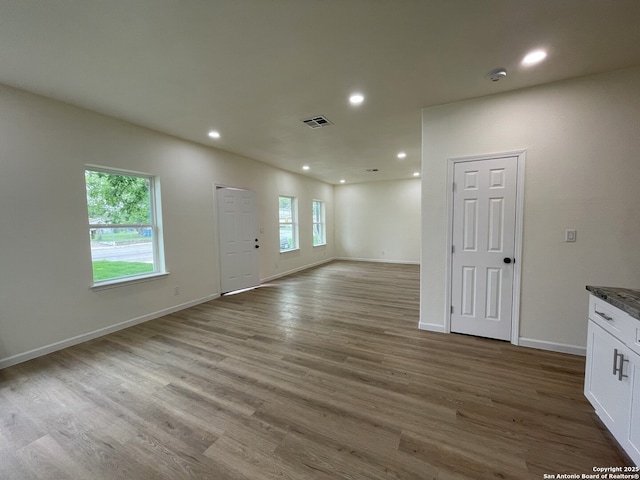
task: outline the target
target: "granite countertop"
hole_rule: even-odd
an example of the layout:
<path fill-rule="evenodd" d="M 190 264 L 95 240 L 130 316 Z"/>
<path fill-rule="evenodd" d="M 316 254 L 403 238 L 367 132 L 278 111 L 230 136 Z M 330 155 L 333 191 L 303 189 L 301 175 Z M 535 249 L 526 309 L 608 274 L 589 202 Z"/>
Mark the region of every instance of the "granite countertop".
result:
<path fill-rule="evenodd" d="M 611 287 L 587 286 L 585 288 L 595 296 L 624 311 L 634 318 L 640 320 L 640 290 L 623 288 Z"/>

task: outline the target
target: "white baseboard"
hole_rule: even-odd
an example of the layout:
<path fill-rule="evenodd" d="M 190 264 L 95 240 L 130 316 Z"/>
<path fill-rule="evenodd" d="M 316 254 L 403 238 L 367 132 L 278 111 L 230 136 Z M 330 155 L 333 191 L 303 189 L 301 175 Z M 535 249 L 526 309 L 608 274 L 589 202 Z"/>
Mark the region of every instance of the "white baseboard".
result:
<path fill-rule="evenodd" d="M 177 305 L 128 320 L 90 332 L 72 337 L 68 339 L 57 342 L 22 353 L 1 359 L 0 360 L 0 369 L 14 365 L 84 342 L 154 319 L 206 302 L 218 298 L 220 294 L 214 294 L 198 299 Z"/>
<path fill-rule="evenodd" d="M 332 261 L 336 259 L 332 257 L 333 258 L 324 259 L 320 261 L 290 270 L 266 277 L 260 280 L 261 283 L 267 282 L 289 275 L 311 268 L 312 268 Z"/>
<path fill-rule="evenodd" d="M 519 340 L 518 345 L 526 347 L 539 349 L 582 356 L 586 356 L 586 347 L 571 345 L 520 337 Z M 443 325 L 423 322 L 419 322 L 418 328 L 422 330 L 443 333 L 445 332 L 445 326 Z"/>
<path fill-rule="evenodd" d="M 335 260 L 346 261 L 369 262 L 381 263 L 404 264 L 419 265 L 420 261 L 399 260 L 379 259 L 360 258 L 344 257 L 336 257 Z"/>
<path fill-rule="evenodd" d="M 445 333 L 445 327 L 444 325 L 428 323 L 424 322 L 419 322 L 418 328 L 421 330 L 430 331 L 434 332 Z"/>
<path fill-rule="evenodd" d="M 557 352 L 585 356 L 586 354 L 586 347 L 577 346 L 558 343 L 527 338 L 520 337 L 518 344 L 522 346 Z"/>
<path fill-rule="evenodd" d="M 0 369 L 6 368 L 69 347 L 151 320 L 218 298 L 221 294 L 214 294 L 208 296 L 161 310 L 128 320 L 106 327 L 34 349 L 15 355 L 0 359 Z M 336 259 L 332 257 L 294 269 L 261 279 L 261 283 L 266 282 L 333 261 Z M 376 260 L 363 260 L 361 261 L 376 261 Z"/>

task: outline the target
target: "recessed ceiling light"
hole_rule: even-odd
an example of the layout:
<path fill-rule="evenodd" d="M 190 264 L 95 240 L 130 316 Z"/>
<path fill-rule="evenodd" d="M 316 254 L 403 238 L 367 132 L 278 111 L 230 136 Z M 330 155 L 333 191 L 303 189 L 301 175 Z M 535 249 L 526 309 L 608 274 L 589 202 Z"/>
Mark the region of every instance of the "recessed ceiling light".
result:
<path fill-rule="evenodd" d="M 419 177 L 420 175 L 420 173 L 418 172 L 414 172 L 413 175 L 415 177 Z"/>
<path fill-rule="evenodd" d="M 522 65 L 528 66 L 536 64 L 540 62 L 545 59 L 547 55 L 547 51 L 541 50 L 535 50 L 529 53 L 524 57 L 522 61 Z"/>
<path fill-rule="evenodd" d="M 401 152 L 397 154 L 397 158 L 402 159 L 406 158 L 407 156 L 408 155 L 404 152 Z"/>
<path fill-rule="evenodd" d="M 346 181 L 347 180 L 341 179 L 340 182 L 342 184 L 344 184 Z"/>
<path fill-rule="evenodd" d="M 353 93 L 349 98 L 349 100 L 352 105 L 357 105 L 361 104 L 364 100 L 364 96 L 363 95 L 358 93 Z"/>
<path fill-rule="evenodd" d="M 220 138 L 220 133 L 218 131 L 212 130 L 213 131 L 209 131 L 208 136 L 212 138 L 216 139 Z"/>
<path fill-rule="evenodd" d="M 305 170 L 305 171 L 310 169 L 311 168 L 307 165 L 305 165 L 301 168 L 304 170 Z"/>

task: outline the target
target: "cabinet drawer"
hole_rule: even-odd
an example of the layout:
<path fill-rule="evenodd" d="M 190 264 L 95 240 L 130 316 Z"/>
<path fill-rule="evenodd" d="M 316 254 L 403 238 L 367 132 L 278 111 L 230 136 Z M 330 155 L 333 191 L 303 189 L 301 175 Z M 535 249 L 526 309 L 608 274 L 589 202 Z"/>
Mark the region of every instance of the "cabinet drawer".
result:
<path fill-rule="evenodd" d="M 608 332 L 613 335 L 638 354 L 640 354 L 640 320 L 635 319 L 625 312 L 597 297 L 590 295 L 589 312 L 589 318 Z"/>

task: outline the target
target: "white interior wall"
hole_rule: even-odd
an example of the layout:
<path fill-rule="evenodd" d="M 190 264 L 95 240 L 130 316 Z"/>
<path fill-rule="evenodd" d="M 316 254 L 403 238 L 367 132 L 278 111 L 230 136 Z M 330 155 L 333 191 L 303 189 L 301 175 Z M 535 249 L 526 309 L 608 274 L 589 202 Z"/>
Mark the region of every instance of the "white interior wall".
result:
<path fill-rule="evenodd" d="M 420 195 L 421 190 L 420 179 L 385 181 L 335 186 L 334 197 L 337 208 L 335 214 L 336 246 L 336 256 L 340 258 L 375 261 L 407 263 L 420 263 Z"/>
<path fill-rule="evenodd" d="M 0 86 L 0 225 L 0 368 L 116 328 L 120 325 L 147 319 L 217 296 L 220 292 L 214 200 L 214 184 L 251 189 L 258 193 L 260 225 L 264 231 L 260 236 L 260 274 L 262 279 L 268 279 L 334 258 L 333 223 L 333 186 L 222 151 L 187 142 L 107 117 L 8 87 Z M 171 275 L 143 282 L 101 290 L 91 290 L 92 273 L 84 181 L 84 170 L 86 163 L 159 175 L 161 187 L 166 265 Z M 279 254 L 278 198 L 280 194 L 297 196 L 299 201 L 300 251 Z M 313 199 L 325 200 L 327 213 L 328 245 L 312 248 L 311 203 Z M 180 286 L 180 294 L 175 296 L 172 289 Z"/>
<path fill-rule="evenodd" d="M 423 109 L 422 253 L 421 323 L 437 330 L 444 325 L 446 307 L 445 302 L 446 237 L 447 159 L 452 158 L 526 149 L 526 161 L 520 334 L 522 344 L 554 349 L 564 345 L 585 348 L 587 327 L 587 284 L 640 288 L 640 221 L 638 217 L 640 168 L 640 69 L 629 70 L 565 81 L 529 89 Z M 577 229 L 577 243 L 564 243 L 564 232 L 571 227 Z"/>
<path fill-rule="evenodd" d="M 0 219 L 2 227 L 0 258 L 0 367 L 43 352 L 48 348 L 127 321 L 146 318 L 218 295 L 219 287 L 213 196 L 213 184 L 250 188 L 258 193 L 261 228 L 261 278 L 268 279 L 336 257 L 417 263 L 422 253 L 421 321 L 438 326 L 444 323 L 446 198 L 446 158 L 522 149 L 527 149 L 521 327 L 521 335 L 535 342 L 584 346 L 586 335 L 586 284 L 640 287 L 640 267 L 636 259 L 640 228 L 637 217 L 639 168 L 637 126 L 640 122 L 639 68 L 432 108 L 424 110 L 422 226 L 420 230 L 420 180 L 336 186 L 335 239 L 333 186 L 221 151 L 198 145 L 0 85 Z M 167 278 L 106 290 L 92 291 L 83 173 L 88 163 L 161 175 Z M 277 197 L 280 193 L 299 197 L 301 250 L 285 254 L 278 252 Z M 311 217 L 303 214 L 315 198 L 327 201 L 328 246 L 311 248 Z M 578 243 L 564 244 L 564 228 L 578 229 Z M 173 286 L 180 285 L 180 296 L 173 296 Z"/>

